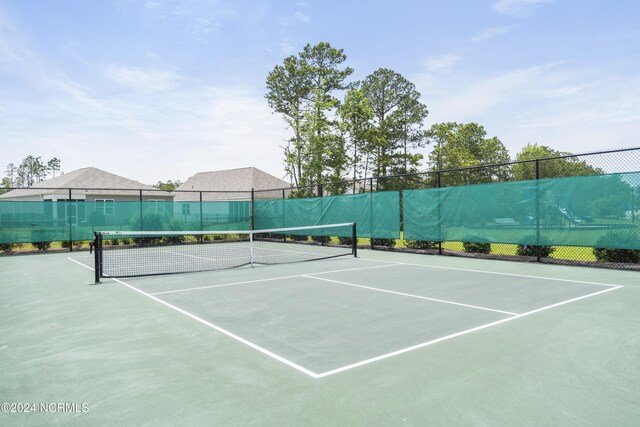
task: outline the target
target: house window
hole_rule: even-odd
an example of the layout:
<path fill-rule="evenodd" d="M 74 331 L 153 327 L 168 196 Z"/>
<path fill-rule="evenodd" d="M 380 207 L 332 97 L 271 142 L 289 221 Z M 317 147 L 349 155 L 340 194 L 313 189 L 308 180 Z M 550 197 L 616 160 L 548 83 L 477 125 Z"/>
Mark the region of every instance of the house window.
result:
<path fill-rule="evenodd" d="M 58 199 L 56 202 L 56 211 L 58 220 L 65 220 L 66 223 L 75 225 L 85 221 L 85 206 L 84 204 L 85 200 L 69 199 Z"/>
<path fill-rule="evenodd" d="M 187 215 L 191 213 L 190 210 L 191 204 L 189 203 L 183 203 L 181 207 L 181 211 L 183 215 Z"/>
<path fill-rule="evenodd" d="M 165 208 L 164 201 L 165 200 L 149 199 L 146 204 L 148 208 L 151 212 L 162 213 L 164 212 L 164 206 Z"/>
<path fill-rule="evenodd" d="M 104 215 L 113 215 L 114 213 L 114 200 L 112 199 L 96 199 L 95 202 L 95 206 L 96 212 L 100 213 Z"/>

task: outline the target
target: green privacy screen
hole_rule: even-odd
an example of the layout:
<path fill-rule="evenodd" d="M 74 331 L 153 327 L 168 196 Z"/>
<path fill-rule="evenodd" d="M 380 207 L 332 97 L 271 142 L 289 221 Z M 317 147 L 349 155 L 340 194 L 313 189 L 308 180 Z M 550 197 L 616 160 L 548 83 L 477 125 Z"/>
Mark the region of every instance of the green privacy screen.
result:
<path fill-rule="evenodd" d="M 412 240 L 512 243 L 531 245 L 577 246 L 640 249 L 640 237 L 638 233 L 640 222 L 640 172 L 563 178 L 433 189 L 413 190 L 403 192 L 404 224 L 404 238 Z"/>
<path fill-rule="evenodd" d="M 399 192 L 388 192 L 368 193 L 353 195 L 346 195 L 301 199 L 256 200 L 254 205 L 255 229 L 263 229 L 356 222 L 358 237 L 369 237 L 399 239 L 400 235 Z"/>
<path fill-rule="evenodd" d="M 139 231 L 188 230 L 248 230 L 250 226 L 250 202 L 246 201 L 182 202 L 138 201 L 0 201 L 0 243 L 21 243 L 78 240 L 92 240 L 94 231 L 121 230 Z"/>

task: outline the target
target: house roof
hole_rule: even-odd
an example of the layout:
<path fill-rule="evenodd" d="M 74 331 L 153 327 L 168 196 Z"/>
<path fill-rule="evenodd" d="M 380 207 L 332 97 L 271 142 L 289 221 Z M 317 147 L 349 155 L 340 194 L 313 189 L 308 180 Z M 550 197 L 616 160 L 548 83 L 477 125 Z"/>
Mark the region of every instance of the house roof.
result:
<path fill-rule="evenodd" d="M 260 190 L 280 189 L 279 191 L 269 192 L 259 192 L 255 193 L 255 198 L 270 198 L 282 196 L 282 188 L 288 194 L 290 186 L 287 182 L 254 167 L 216 171 L 201 172 L 194 175 L 176 189 L 175 201 L 190 201 L 199 200 L 199 192 L 203 191 L 203 200 L 237 200 L 241 199 L 248 200 L 251 196 L 251 189 Z M 204 193 L 204 192 L 214 191 L 219 193 Z"/>
<path fill-rule="evenodd" d="M 71 197 L 77 197 L 79 192 L 84 195 L 89 194 L 128 195 L 137 195 L 132 191 L 125 190 L 155 190 L 152 196 L 172 197 L 171 193 L 164 191 L 158 191 L 154 187 L 92 167 L 85 167 L 35 184 L 32 188 L 24 189 L 16 189 L 0 195 L 0 198 L 6 199 L 59 195 L 63 197 L 68 197 L 67 189 L 81 189 L 86 191 L 74 190 Z"/>

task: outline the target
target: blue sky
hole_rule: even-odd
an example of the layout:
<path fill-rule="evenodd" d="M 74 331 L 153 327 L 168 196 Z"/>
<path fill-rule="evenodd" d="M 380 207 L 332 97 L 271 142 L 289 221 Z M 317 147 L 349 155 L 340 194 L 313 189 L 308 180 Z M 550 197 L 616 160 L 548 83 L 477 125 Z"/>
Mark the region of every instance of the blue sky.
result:
<path fill-rule="evenodd" d="M 288 55 L 298 53 L 305 44 L 325 41 L 345 50 L 348 65 L 355 69 L 353 79 L 360 79 L 381 67 L 391 68 L 414 82 L 430 112 L 426 125 L 445 121 L 476 122 L 502 141 L 513 156 L 530 141 L 564 151 L 581 152 L 640 145 L 640 2 L 579 0 L 340 1 L 104 0 L 0 0 L 0 173 L 9 162 L 18 162 L 28 154 L 61 158 L 63 172 L 91 165 L 146 183 L 187 178 L 197 172 L 251 166 L 284 178 L 281 147 L 289 134 L 281 118 L 271 112 L 264 98 L 266 74 Z"/>

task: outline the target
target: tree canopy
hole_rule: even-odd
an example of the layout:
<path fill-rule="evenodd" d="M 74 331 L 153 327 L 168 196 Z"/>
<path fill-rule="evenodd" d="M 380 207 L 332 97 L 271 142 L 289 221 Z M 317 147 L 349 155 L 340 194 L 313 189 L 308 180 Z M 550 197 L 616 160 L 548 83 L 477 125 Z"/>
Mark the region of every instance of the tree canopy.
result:
<path fill-rule="evenodd" d="M 423 155 L 413 152 L 426 144 L 423 122 L 428 114 L 426 106 L 420 102 L 420 94 L 412 83 L 398 73 L 387 69 L 379 69 L 360 82 L 347 82 L 347 78 L 353 73 L 353 69 L 345 66 L 346 56 L 342 49 L 335 49 L 327 42 L 312 46 L 307 44 L 297 56 L 288 56 L 281 65 L 277 65 L 267 76 L 267 101 L 274 112 L 281 114 L 293 133 L 284 147 L 285 169 L 294 186 L 302 187 L 339 181 L 350 175 L 353 180 L 373 174 L 380 176 L 417 172 Z M 345 185 L 329 187 L 332 193 L 344 192 Z M 310 189 L 303 189 L 297 195 L 310 195 Z M 338 96 L 344 93 L 341 101 Z"/>
<path fill-rule="evenodd" d="M 288 56 L 268 74 L 266 100 L 275 113 L 281 114 L 292 133 L 284 146 L 284 165 L 294 187 L 301 187 L 294 194 L 299 197 L 314 195 L 314 185 L 321 184 L 333 194 L 345 192 L 347 184 L 335 182 L 352 179 L 354 192 L 358 187 L 355 183 L 364 179 L 377 178 L 377 190 L 416 188 L 424 179 L 414 173 L 428 170 L 467 169 L 439 174 L 443 186 L 531 179 L 536 179 L 535 161 L 510 165 L 511 157 L 498 136 L 488 137 L 485 128 L 477 123 L 444 122 L 434 124 L 427 130 L 424 125 L 429 112 L 414 84 L 395 70 L 380 67 L 360 81 L 347 81 L 355 70 L 345 65 L 347 57 L 343 50 L 332 47 L 329 43 L 322 42 L 314 46 L 308 44 L 296 55 Z M 528 144 L 516 155 L 516 161 L 563 156 L 567 157 L 539 162 L 539 178 L 597 174 L 602 172 L 577 158 L 543 145 Z M 429 143 L 433 147 L 424 166 L 421 150 Z M 435 186 L 435 175 L 431 174 L 429 178 Z M 481 165 L 500 165 L 485 168 Z"/>
<path fill-rule="evenodd" d="M 539 178 L 549 178 L 569 176 L 593 175 L 602 173 L 602 170 L 591 166 L 575 157 L 565 157 L 539 162 Z M 557 151 L 547 146 L 528 143 L 516 156 L 515 161 L 521 162 L 524 161 L 554 157 L 569 156 L 571 153 Z M 531 180 L 536 179 L 536 167 L 535 162 L 527 162 L 525 163 L 518 163 L 512 166 L 513 178 L 516 180 Z"/>
<path fill-rule="evenodd" d="M 5 171 L 6 175 L 2 180 L 2 188 L 11 188 L 30 187 L 50 177 L 55 177 L 57 172 L 61 171 L 61 161 L 55 157 L 44 163 L 41 156 L 27 155 L 17 166 L 13 163 L 8 164 Z"/>
<path fill-rule="evenodd" d="M 173 180 L 169 180 L 165 182 L 160 181 L 156 181 L 158 182 L 152 186 L 154 187 L 163 190 L 168 191 L 172 191 L 176 189 L 178 187 L 183 184 L 180 180 L 172 181 Z"/>
<path fill-rule="evenodd" d="M 453 122 L 434 124 L 427 134 L 430 141 L 435 145 L 429 157 L 429 166 L 432 171 L 470 167 L 486 164 L 498 164 L 510 162 L 510 157 L 506 148 L 497 137 L 486 138 L 486 132 L 483 126 L 473 123 L 464 124 Z M 504 167 L 481 168 L 464 171 L 459 171 L 443 173 L 441 179 L 441 185 L 446 186 L 505 181 L 509 179 L 509 166 Z"/>

